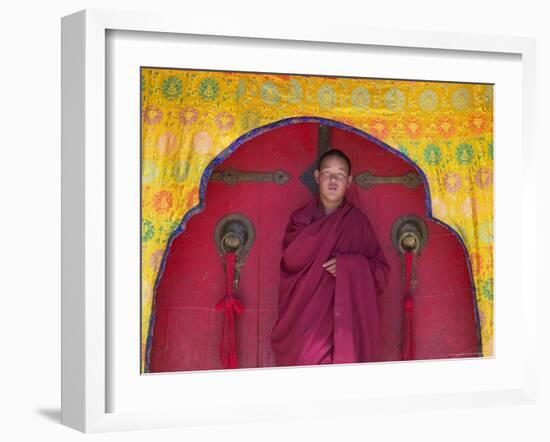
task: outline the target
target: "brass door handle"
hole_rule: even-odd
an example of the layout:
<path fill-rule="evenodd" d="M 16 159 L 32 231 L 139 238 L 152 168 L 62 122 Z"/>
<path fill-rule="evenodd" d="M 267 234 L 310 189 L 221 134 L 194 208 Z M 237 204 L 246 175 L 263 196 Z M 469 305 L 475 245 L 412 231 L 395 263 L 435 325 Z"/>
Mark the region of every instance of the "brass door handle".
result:
<path fill-rule="evenodd" d="M 218 253 L 225 266 L 225 261 L 224 256 L 229 253 L 235 253 L 236 257 L 235 267 L 234 288 L 236 290 L 239 282 L 240 272 L 244 265 L 255 240 L 255 230 L 253 225 L 249 218 L 242 214 L 238 213 L 234 213 L 226 216 L 219 220 L 216 226 L 214 234 L 214 239 Z"/>
<path fill-rule="evenodd" d="M 402 267 L 402 276 L 404 281 L 406 277 L 404 256 L 408 251 L 413 253 L 412 262 L 411 286 L 413 289 L 416 285 L 416 261 L 423 248 L 426 246 L 428 239 L 428 229 L 424 221 L 416 215 L 408 215 L 398 218 L 394 223 L 391 232 L 391 239 L 394 247 L 399 254 Z"/>
<path fill-rule="evenodd" d="M 428 237 L 428 230 L 426 225 L 422 219 L 414 215 L 408 215 L 399 218 L 393 223 L 391 234 L 391 239 L 394 246 L 400 254 L 402 254 L 408 251 L 413 252 L 416 256 L 420 253 L 427 243 Z"/>

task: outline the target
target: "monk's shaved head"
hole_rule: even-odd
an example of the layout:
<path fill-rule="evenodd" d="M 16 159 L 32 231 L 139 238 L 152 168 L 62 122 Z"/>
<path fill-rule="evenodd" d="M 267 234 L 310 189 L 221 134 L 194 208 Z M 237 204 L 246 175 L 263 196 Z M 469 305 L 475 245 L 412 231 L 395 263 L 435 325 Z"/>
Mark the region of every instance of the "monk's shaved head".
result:
<path fill-rule="evenodd" d="M 317 169 L 321 171 L 321 167 L 324 160 L 328 158 L 338 158 L 342 160 L 347 166 L 347 173 L 351 175 L 351 163 L 348 157 L 341 150 L 335 149 L 331 149 L 323 153 L 319 159 Z"/>

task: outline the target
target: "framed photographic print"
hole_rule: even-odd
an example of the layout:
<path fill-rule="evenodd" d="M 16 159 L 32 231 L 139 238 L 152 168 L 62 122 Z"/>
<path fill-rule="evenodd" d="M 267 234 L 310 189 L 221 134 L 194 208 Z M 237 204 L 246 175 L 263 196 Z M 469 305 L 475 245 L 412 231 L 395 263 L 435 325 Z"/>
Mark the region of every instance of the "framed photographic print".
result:
<path fill-rule="evenodd" d="M 340 413 L 359 414 L 382 408 L 390 412 L 408 407 L 456 407 L 504 402 L 526 403 L 534 399 L 532 342 L 535 287 L 528 266 L 521 266 L 534 243 L 533 212 L 528 189 L 508 177 L 522 175 L 532 158 L 533 67 L 534 43 L 529 39 L 333 28 L 328 35 L 313 28 L 260 30 L 201 22 L 186 28 L 169 18 L 86 10 L 63 19 L 63 424 L 85 431 L 247 421 Z M 514 231 L 518 239 L 510 242 L 504 232 Z"/>

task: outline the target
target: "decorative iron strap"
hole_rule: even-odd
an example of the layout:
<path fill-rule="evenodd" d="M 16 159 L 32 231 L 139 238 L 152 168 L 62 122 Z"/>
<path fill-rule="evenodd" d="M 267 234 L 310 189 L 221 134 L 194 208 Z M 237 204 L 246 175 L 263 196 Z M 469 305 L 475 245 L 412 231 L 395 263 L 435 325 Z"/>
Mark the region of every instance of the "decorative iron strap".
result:
<path fill-rule="evenodd" d="M 413 172 L 410 172 L 402 176 L 375 176 L 368 172 L 363 172 L 355 177 L 354 181 L 360 186 L 366 189 L 378 184 L 400 184 L 405 186 L 411 189 L 417 188 L 421 183 L 421 179 L 419 175 Z"/>
<path fill-rule="evenodd" d="M 226 170 L 219 170 L 212 173 L 210 180 L 221 181 L 229 185 L 233 185 L 242 182 L 271 182 L 280 185 L 286 184 L 290 179 L 289 174 L 283 170 L 277 170 L 273 172 L 249 172 L 237 171 L 233 169 L 228 169 Z"/>

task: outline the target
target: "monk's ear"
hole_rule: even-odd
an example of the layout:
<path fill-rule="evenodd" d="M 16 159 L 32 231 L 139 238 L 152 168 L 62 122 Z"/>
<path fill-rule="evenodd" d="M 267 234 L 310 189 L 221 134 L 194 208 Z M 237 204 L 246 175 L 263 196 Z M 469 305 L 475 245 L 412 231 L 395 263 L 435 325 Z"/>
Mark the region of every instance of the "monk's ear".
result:
<path fill-rule="evenodd" d="M 347 187 L 348 189 L 351 185 L 353 181 L 353 176 L 351 175 L 349 175 L 347 179 Z"/>
<path fill-rule="evenodd" d="M 319 170 L 316 169 L 314 172 L 314 177 L 316 184 L 320 184 L 320 174 Z"/>

